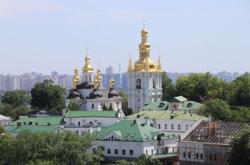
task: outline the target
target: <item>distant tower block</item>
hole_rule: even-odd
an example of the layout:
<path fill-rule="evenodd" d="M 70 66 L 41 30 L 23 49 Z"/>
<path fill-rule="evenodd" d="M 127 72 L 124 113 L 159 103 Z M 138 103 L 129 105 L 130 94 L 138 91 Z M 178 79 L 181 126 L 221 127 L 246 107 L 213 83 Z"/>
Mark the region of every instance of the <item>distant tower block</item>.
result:
<path fill-rule="evenodd" d="M 158 63 L 154 63 L 150 57 L 150 46 L 147 40 L 148 35 L 148 31 L 147 31 L 144 26 L 141 32 L 141 42 L 139 46 L 139 59 L 134 65 L 130 56 L 130 59 L 129 57 L 128 70 L 128 104 L 129 108 L 131 108 L 134 113 L 139 111 L 142 106 L 156 101 L 161 101 L 162 97 L 162 70 L 160 58 L 159 57 Z"/>

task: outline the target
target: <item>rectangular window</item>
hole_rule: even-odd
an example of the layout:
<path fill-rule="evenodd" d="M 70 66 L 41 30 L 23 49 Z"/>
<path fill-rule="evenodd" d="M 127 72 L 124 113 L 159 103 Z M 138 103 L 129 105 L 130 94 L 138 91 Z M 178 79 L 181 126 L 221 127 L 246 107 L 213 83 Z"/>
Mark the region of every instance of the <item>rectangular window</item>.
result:
<path fill-rule="evenodd" d="M 201 152 L 200 156 L 200 159 L 203 159 L 203 154 Z"/>
<path fill-rule="evenodd" d="M 196 153 L 196 159 L 199 159 L 199 155 L 200 154 Z"/>
<path fill-rule="evenodd" d="M 186 125 L 186 130 L 188 130 L 188 125 Z"/>
<path fill-rule="evenodd" d="M 124 148 L 122 151 L 122 155 L 126 155 L 126 150 Z"/>
<path fill-rule="evenodd" d="M 183 158 L 186 158 L 186 152 L 183 152 Z"/>
<path fill-rule="evenodd" d="M 161 129 L 161 125 L 159 123 L 158 125 L 158 129 Z"/>
<path fill-rule="evenodd" d="M 111 154 L 111 149 L 107 149 L 107 154 Z"/>
<path fill-rule="evenodd" d="M 165 124 L 165 129 L 167 129 L 167 124 Z"/>
<path fill-rule="evenodd" d="M 171 129 L 174 130 L 174 126 L 175 125 L 171 124 Z"/>
<path fill-rule="evenodd" d="M 115 155 L 118 155 L 118 149 L 115 149 L 114 152 Z"/>
<path fill-rule="evenodd" d="M 182 125 L 178 124 L 178 130 L 181 130 L 181 126 Z"/>
<path fill-rule="evenodd" d="M 151 150 L 151 155 L 155 154 L 154 153 L 154 150 L 152 148 Z"/>
<path fill-rule="evenodd" d="M 130 155 L 133 155 L 133 150 L 130 150 Z"/>
<path fill-rule="evenodd" d="M 191 158 L 191 154 L 192 153 L 188 152 L 188 158 Z"/>
<path fill-rule="evenodd" d="M 148 155 L 148 150 L 146 150 L 146 155 Z"/>

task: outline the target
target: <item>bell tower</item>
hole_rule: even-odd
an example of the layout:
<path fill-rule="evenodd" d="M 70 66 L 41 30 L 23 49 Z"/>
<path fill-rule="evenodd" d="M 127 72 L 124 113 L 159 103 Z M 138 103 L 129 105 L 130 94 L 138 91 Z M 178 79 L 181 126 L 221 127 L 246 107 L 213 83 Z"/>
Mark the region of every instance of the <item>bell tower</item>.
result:
<path fill-rule="evenodd" d="M 159 58 L 158 63 L 153 62 L 153 61 L 150 56 L 150 45 L 148 42 L 148 32 L 144 26 L 141 32 L 141 42 L 139 45 L 139 60 L 133 64 L 132 61 L 131 57 L 129 58 L 128 69 L 128 104 L 129 108 L 131 108 L 134 113 L 138 112 L 142 106 L 146 105 L 144 104 L 149 104 L 156 101 L 161 101 L 162 97 L 162 71 L 160 59 Z"/>

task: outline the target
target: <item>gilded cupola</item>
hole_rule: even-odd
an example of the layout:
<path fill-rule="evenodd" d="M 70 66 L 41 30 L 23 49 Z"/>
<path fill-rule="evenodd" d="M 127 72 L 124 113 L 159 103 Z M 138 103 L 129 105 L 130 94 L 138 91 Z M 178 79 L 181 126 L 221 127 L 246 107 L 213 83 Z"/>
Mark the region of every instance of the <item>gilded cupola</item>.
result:
<path fill-rule="evenodd" d="M 76 87 L 80 82 L 79 70 L 76 68 L 74 68 L 74 74 L 72 83 L 73 85 L 73 89 L 76 89 Z"/>
<path fill-rule="evenodd" d="M 139 51 L 140 57 L 139 55 L 139 59 L 133 66 L 131 58 L 129 60 L 128 68 L 128 72 L 162 72 L 160 61 L 159 60 L 158 64 L 153 61 L 150 57 L 150 45 L 148 42 L 148 31 L 147 31 L 144 26 L 143 29 L 141 31 L 141 42 L 139 45 Z"/>
<path fill-rule="evenodd" d="M 89 55 L 88 57 L 88 52 L 87 52 L 85 57 L 84 60 L 84 65 L 82 69 L 83 72 L 86 73 L 93 73 L 94 70 L 91 64 L 91 61 Z"/>

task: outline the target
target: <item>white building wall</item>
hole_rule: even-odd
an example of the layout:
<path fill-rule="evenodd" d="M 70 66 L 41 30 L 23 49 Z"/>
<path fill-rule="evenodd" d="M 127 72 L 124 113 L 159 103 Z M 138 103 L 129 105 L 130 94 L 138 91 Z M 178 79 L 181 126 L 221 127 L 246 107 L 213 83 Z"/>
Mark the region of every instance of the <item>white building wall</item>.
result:
<path fill-rule="evenodd" d="M 161 72 L 129 72 L 128 75 L 128 100 L 129 108 L 133 108 L 132 109 L 134 113 L 139 111 L 139 110 L 143 105 L 151 103 L 157 101 L 161 101 L 162 97 L 162 77 Z M 140 79 L 141 81 L 141 89 L 137 89 L 137 80 Z M 153 79 L 155 82 L 155 88 L 153 88 Z"/>

